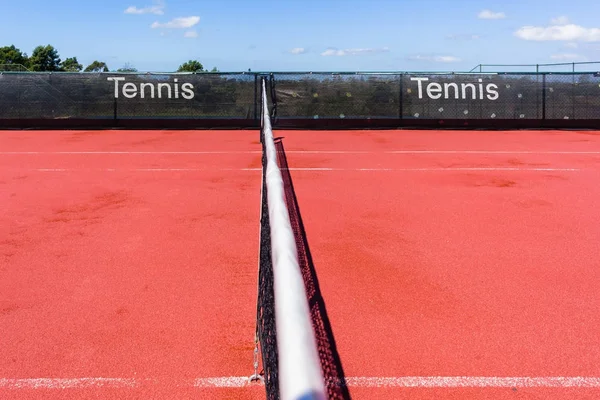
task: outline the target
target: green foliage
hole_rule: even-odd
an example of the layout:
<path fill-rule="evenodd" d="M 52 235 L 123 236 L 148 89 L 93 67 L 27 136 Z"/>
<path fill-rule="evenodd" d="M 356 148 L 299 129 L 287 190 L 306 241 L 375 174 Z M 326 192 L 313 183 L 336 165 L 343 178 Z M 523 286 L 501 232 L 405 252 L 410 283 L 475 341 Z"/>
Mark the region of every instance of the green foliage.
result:
<path fill-rule="evenodd" d="M 61 70 L 67 72 L 81 72 L 83 68 L 83 65 L 79 63 L 76 57 L 71 57 L 73 58 L 68 58 L 64 60 L 61 64 Z"/>
<path fill-rule="evenodd" d="M 61 60 L 57 50 L 51 45 L 47 45 L 45 46 L 37 46 L 33 51 L 29 61 L 31 71 L 61 71 Z"/>
<path fill-rule="evenodd" d="M 190 60 L 180 65 L 177 71 L 178 72 L 202 72 L 204 71 L 204 67 L 199 61 L 195 60 Z"/>
<path fill-rule="evenodd" d="M 128 63 L 127 62 L 124 66 L 118 69 L 117 68 L 117 72 L 133 73 L 138 71 L 135 67 Z"/>
<path fill-rule="evenodd" d="M 76 72 L 110 72 L 106 62 L 94 61 L 83 70 L 83 65 L 78 62 L 77 57 L 71 57 L 61 61 L 58 50 L 51 45 L 37 46 L 29 56 L 14 45 L 0 47 L 0 71 L 46 71 L 51 72 L 55 71 Z M 196 60 L 189 60 L 179 66 L 177 72 L 208 72 L 200 61 Z M 124 65 L 115 72 L 138 72 L 138 69 L 129 64 Z M 210 72 L 219 72 L 215 66 Z"/>
<path fill-rule="evenodd" d="M 95 61 L 89 65 L 85 68 L 84 72 L 109 72 L 108 66 L 107 66 L 105 62 Z"/>
<path fill-rule="evenodd" d="M 28 66 L 29 62 L 27 54 L 24 53 L 13 45 L 10 46 L 0 47 L 0 65 L 4 65 L 5 67 L 12 64 L 21 65 L 26 68 Z"/>

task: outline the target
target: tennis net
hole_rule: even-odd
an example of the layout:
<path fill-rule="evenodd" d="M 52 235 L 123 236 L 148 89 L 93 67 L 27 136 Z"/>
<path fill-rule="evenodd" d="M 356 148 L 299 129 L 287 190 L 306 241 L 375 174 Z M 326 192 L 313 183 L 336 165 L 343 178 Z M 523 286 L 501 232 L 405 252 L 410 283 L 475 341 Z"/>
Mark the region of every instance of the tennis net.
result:
<path fill-rule="evenodd" d="M 324 379 L 303 276 L 298 259 L 297 240 L 293 230 L 287 205 L 282 172 L 278 164 L 278 156 L 272 129 L 266 90 L 266 82 L 262 81 L 261 139 L 263 150 L 262 189 L 261 193 L 259 286 L 257 316 L 257 342 L 260 342 L 264 373 L 264 380 L 268 399 L 297 400 L 326 400 Z"/>

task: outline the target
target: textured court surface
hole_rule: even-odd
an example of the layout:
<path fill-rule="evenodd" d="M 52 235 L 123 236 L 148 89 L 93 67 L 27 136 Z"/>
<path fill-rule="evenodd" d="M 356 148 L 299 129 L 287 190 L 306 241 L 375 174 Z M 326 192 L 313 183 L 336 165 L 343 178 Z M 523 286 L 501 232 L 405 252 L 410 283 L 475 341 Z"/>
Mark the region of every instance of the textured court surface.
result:
<path fill-rule="evenodd" d="M 600 396 L 600 345 L 598 340 L 600 296 L 600 213 L 600 135 L 595 132 L 541 132 L 381 131 L 327 132 L 275 131 L 283 141 L 312 256 L 352 399 L 533 399 L 592 399 Z M 245 384 L 243 377 L 251 375 L 256 296 L 260 186 L 260 148 L 256 131 L 164 132 L 73 132 L 0 132 L 0 352 L 0 398 L 206 398 L 257 399 L 264 395 L 263 386 Z"/>

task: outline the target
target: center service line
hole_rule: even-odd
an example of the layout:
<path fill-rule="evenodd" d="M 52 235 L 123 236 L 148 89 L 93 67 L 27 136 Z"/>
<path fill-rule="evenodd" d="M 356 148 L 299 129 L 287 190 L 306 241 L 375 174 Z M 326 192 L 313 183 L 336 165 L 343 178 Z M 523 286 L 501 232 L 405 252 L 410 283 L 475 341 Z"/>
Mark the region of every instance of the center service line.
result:
<path fill-rule="evenodd" d="M 600 377 L 587 377 L 581 376 L 565 377 L 492 377 L 459 376 L 453 377 L 418 376 L 414 377 L 349 377 L 344 380 L 347 387 L 376 388 L 600 388 Z M 191 379 L 174 379 L 86 377 L 80 378 L 0 378 L 0 390 L 66 389 L 107 388 L 127 388 L 131 389 L 156 385 L 165 385 L 181 387 L 212 388 L 238 388 L 255 385 L 249 382 L 248 377 L 236 376 L 227 377 L 211 377 Z M 329 381 L 329 387 L 341 384 Z"/>

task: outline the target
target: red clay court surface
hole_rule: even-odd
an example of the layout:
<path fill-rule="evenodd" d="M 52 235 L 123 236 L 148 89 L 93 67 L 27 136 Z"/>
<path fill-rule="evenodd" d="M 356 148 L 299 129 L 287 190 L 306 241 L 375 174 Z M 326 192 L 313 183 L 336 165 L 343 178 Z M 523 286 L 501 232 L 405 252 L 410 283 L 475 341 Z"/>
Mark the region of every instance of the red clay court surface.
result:
<path fill-rule="evenodd" d="M 274 131 L 283 141 L 314 263 L 352 399 L 595 399 L 600 397 L 600 136 L 598 132 L 341 131 L 337 132 Z M 251 373 L 256 306 L 260 193 L 260 148 L 256 131 L 72 131 L 66 132 L 0 131 L 0 352 L 0 399 L 62 399 L 67 398 L 264 399 L 264 386 L 244 383 Z"/>

